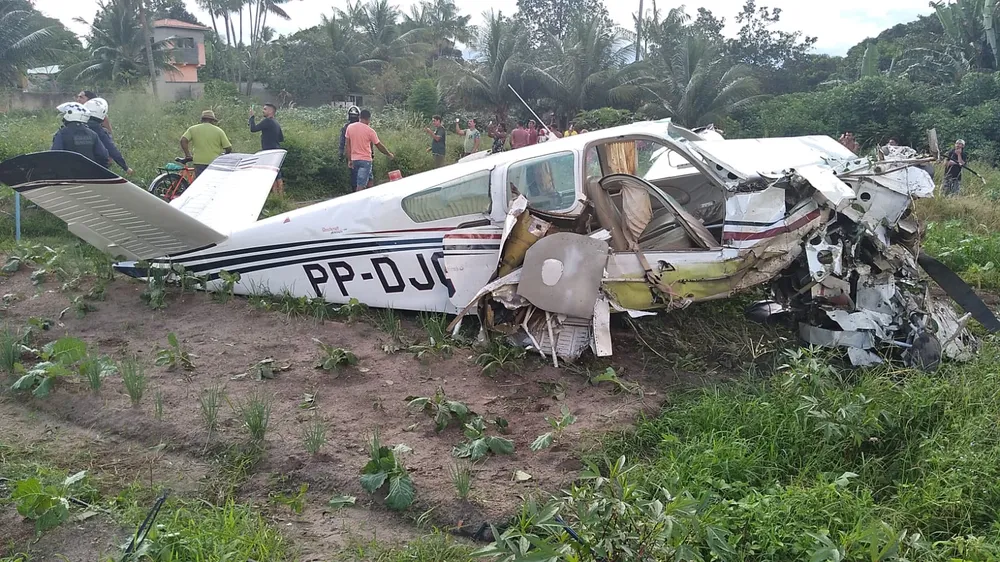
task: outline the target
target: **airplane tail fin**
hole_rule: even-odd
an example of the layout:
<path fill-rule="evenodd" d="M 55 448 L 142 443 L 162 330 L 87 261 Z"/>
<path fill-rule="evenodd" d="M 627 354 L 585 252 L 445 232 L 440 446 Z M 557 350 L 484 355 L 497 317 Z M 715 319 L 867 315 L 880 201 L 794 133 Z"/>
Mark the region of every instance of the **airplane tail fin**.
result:
<path fill-rule="evenodd" d="M 76 152 L 46 151 L 19 156 L 0 163 L 0 183 L 6 184 L 36 204 L 65 221 L 70 231 L 95 247 L 119 259 L 143 260 L 167 256 L 220 243 L 229 237 L 205 222 L 162 200 Z"/>

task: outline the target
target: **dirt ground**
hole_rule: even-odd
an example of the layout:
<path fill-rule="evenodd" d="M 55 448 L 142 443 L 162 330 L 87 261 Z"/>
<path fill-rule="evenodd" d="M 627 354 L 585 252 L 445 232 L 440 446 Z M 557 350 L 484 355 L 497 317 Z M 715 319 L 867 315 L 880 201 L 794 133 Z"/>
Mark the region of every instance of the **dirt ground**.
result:
<path fill-rule="evenodd" d="M 642 385 L 644 397 L 614 392 L 610 385 L 591 386 L 578 369 L 555 368 L 536 357 L 527 359 L 521 372 L 484 377 L 471 348 L 457 347 L 451 358 L 433 356 L 419 360 L 405 351 L 386 355 L 381 346 L 388 338 L 366 321 L 324 323 L 251 309 L 245 298 L 218 305 L 203 293 L 170 293 L 166 310 L 152 311 L 140 301 L 143 284 L 119 278 L 108 286 L 106 299 L 82 319 L 69 312 L 42 338 L 46 341 L 69 335 L 85 340 L 94 351 L 119 359 L 134 353 L 145 366 L 150 383 L 140 408 L 132 408 L 119 377 L 107 379 L 99 395 L 92 394 L 85 384 L 64 379 L 48 399 L 0 396 L 0 422 L 7 442 L 58 448 L 84 468 L 167 485 L 177 494 L 210 498 L 219 493 L 218 453 L 248 440 L 232 408 L 224 405 L 220 412 L 220 429 L 209 445 L 200 414 L 199 396 L 203 389 L 221 384 L 233 405 L 254 391 L 274 396 L 264 458 L 238 488 L 238 499 L 258 505 L 291 538 L 306 560 L 321 560 L 352 536 L 402 541 L 420 532 L 413 521 L 429 510 L 432 524 L 468 536 L 484 523 L 501 522 L 531 493 L 557 490 L 580 469 L 580 453 L 594 443 L 594 437 L 629 424 L 640 411 L 654 411 L 673 387 L 690 379 L 636 358 L 630 330 L 616 332 L 614 364 L 622 378 Z M 470 501 L 458 500 L 449 472 L 454 460 L 451 448 L 465 440 L 457 426 L 436 434 L 431 419 L 406 410 L 407 396 L 432 396 L 439 385 L 452 400 L 461 400 L 485 419 L 508 418 L 515 454 L 490 457 L 474 465 Z M 404 458 L 417 490 L 417 503 L 402 515 L 388 510 L 361 489 L 358 475 L 367 458 L 366 441 L 377 426 L 386 445 L 404 443 L 414 450 Z M 0 279 L 0 291 L 10 303 L 1 315 L 10 327 L 24 327 L 32 316 L 56 320 L 71 298 L 55 281 L 35 288 L 25 270 Z M 100 554 L 130 533 L 98 518 L 80 523 L 69 523 L 46 536 L 45 544 L 68 550 L 82 545 L 58 542 L 60 536 L 82 536 L 70 530 L 73 525 L 90 525 L 90 553 Z M 192 372 L 172 372 L 154 365 L 155 350 L 166 347 L 167 334 L 174 331 L 185 349 L 196 356 Z M 361 362 L 336 374 L 314 368 L 319 352 L 313 338 L 353 351 Z M 545 416 L 559 417 L 560 405 L 566 405 L 577 418 L 554 447 L 532 453 L 529 443 L 550 429 Z M 0 556 L 5 545 L 22 544 L 32 529 L 10 509 L 0 512 Z M 315 416 L 326 422 L 328 444 L 315 458 L 306 453 L 300 433 Z M 302 482 L 309 485 L 305 510 L 300 515 L 268 500 L 270 492 L 296 490 Z M 265 357 L 289 368 L 270 379 L 237 376 Z M 357 496 L 358 505 L 331 513 L 325 506 L 330 497 L 342 494 Z M 162 392 L 163 420 L 154 419 L 154 395 Z M 403 327 L 417 340 L 422 332 L 412 318 Z M 528 482 L 513 483 L 512 476 L 518 469 L 532 475 Z M 582 367 L 602 371 L 606 364 L 589 359 Z M 307 393 L 315 398 L 313 410 L 301 407 Z M 162 443 L 166 446 L 155 456 L 148 451 Z"/>

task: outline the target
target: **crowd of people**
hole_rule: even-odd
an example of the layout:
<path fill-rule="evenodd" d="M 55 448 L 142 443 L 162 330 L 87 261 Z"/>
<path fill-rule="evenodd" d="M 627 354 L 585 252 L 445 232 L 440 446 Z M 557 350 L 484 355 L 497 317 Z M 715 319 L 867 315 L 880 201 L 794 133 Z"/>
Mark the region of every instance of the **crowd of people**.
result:
<path fill-rule="evenodd" d="M 129 176 L 134 173 L 113 140 L 108 101 L 85 89 L 76 96 L 76 101 L 61 104 L 56 108 L 62 115 L 62 127 L 54 134 L 51 149 L 78 153 L 109 169 L 116 163 Z M 548 126 L 538 127 L 536 120 L 518 121 L 514 129 L 508 132 L 505 123 L 488 122 L 485 134 L 491 141 L 484 142 L 478 119 L 468 119 L 463 130 L 460 117 L 455 119 L 454 134 L 462 138 L 461 156 L 465 157 L 482 151 L 486 143 L 491 154 L 546 142 L 552 139 L 586 133 L 586 129 L 578 131 L 571 121 L 566 130 L 559 134 L 554 122 Z M 372 187 L 374 152 L 376 148 L 389 159 L 394 161 L 395 155 L 384 146 L 372 126 L 370 110 L 351 106 L 347 111 L 348 119 L 340 133 L 339 156 L 349 169 L 351 189 L 358 191 Z M 186 130 L 178 142 L 187 162 L 191 162 L 195 178 L 206 170 L 217 157 L 233 152 L 232 144 L 212 110 L 204 110 L 199 122 Z M 261 150 L 280 149 L 284 138 L 282 129 L 276 118 L 277 106 L 267 102 L 262 109 L 263 117 L 258 123 L 254 107 L 250 110 L 248 125 L 250 132 L 261 133 Z M 946 156 L 942 192 L 945 196 L 956 195 L 959 191 L 963 169 L 967 169 L 964 140 L 959 139 Z M 440 115 L 433 115 L 430 126 L 423 129 L 431 138 L 428 150 L 432 155 L 435 169 L 446 165 L 447 132 Z M 843 146 L 856 153 L 861 149 L 852 132 L 844 132 L 838 140 Z M 271 189 L 278 194 L 284 194 L 283 178 L 280 169 Z M 899 143 L 893 137 L 887 145 L 895 147 Z"/>

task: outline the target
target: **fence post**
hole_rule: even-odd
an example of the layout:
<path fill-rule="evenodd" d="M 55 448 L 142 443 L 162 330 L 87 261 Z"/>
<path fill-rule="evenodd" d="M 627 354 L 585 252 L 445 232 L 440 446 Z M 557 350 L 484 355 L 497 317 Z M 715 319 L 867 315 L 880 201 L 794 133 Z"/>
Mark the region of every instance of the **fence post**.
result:
<path fill-rule="evenodd" d="M 21 206 L 20 195 L 17 191 L 14 194 L 15 218 L 15 240 L 19 243 L 21 236 Z"/>

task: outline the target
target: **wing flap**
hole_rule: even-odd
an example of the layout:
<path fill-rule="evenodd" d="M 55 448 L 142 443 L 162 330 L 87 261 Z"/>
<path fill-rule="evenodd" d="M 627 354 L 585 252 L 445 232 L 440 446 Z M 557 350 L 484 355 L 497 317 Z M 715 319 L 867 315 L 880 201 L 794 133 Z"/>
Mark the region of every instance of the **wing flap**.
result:
<path fill-rule="evenodd" d="M 257 221 L 278 172 L 286 154 L 285 150 L 269 150 L 251 154 L 229 154 L 218 157 L 181 196 L 169 204 L 217 231 L 228 235 Z"/>

